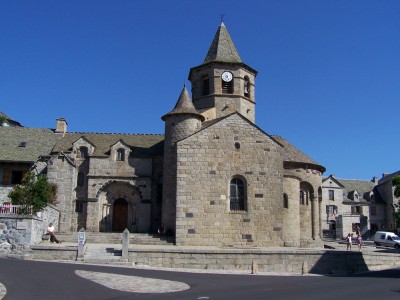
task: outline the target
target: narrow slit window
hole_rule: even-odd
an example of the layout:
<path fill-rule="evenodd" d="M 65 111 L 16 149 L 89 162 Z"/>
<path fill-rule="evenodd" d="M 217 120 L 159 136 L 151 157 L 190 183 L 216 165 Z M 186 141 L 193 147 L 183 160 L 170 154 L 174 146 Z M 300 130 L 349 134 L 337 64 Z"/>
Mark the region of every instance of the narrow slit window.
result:
<path fill-rule="evenodd" d="M 246 97 L 250 97 L 250 82 L 248 77 L 246 76 L 244 79 L 244 96 Z"/>
<path fill-rule="evenodd" d="M 203 83 L 202 91 L 202 95 L 205 96 L 210 94 L 210 81 L 208 76 L 203 76 L 203 78 L 202 85 Z"/>
<path fill-rule="evenodd" d="M 285 192 L 283 195 L 283 204 L 284 208 L 289 208 L 289 201 L 288 196 Z"/>

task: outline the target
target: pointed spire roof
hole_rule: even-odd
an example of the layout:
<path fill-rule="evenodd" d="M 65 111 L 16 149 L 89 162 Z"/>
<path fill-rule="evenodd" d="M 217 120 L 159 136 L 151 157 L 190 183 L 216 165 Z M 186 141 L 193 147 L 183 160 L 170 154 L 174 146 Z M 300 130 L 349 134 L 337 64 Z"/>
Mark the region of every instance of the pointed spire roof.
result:
<path fill-rule="evenodd" d="M 219 26 L 206 56 L 203 63 L 207 63 L 213 61 L 235 63 L 242 63 L 241 59 L 231 38 L 223 22 L 222 21 L 220 26 Z"/>
<path fill-rule="evenodd" d="M 186 87 L 186 85 L 185 84 L 177 102 L 173 110 L 160 118 L 164 121 L 169 117 L 175 115 L 184 114 L 188 115 L 187 114 L 195 116 L 201 119 L 203 122 L 205 118 L 199 113 L 198 113 L 194 106 L 192 101 L 191 101 L 189 93 Z"/>

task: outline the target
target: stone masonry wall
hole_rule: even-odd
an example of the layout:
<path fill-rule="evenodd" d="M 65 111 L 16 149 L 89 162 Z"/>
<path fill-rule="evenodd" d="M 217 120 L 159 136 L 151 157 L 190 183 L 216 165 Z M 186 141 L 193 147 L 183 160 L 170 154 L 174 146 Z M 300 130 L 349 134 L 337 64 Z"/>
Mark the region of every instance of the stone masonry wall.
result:
<path fill-rule="evenodd" d="M 315 243 L 312 241 L 319 240 L 321 236 L 320 221 L 319 191 L 321 188 L 322 180 L 322 176 L 321 172 L 306 165 L 294 165 L 286 164 L 284 172 L 285 176 L 288 177 L 298 178 L 300 182 L 298 189 L 298 194 L 300 190 L 300 186 L 306 187 L 309 193 L 308 205 L 300 205 L 300 234 L 301 246 L 307 247 L 307 244 Z M 298 195 L 296 199 L 300 199 Z"/>
<path fill-rule="evenodd" d="M 58 188 L 57 193 L 57 207 L 60 211 L 60 216 L 59 231 L 66 232 L 75 230 L 75 227 L 71 223 L 72 214 L 74 213 L 74 201 L 76 197 L 75 193 L 76 181 L 76 175 L 77 171 L 75 166 L 71 164 L 65 156 L 61 155 L 53 157 L 49 162 L 48 165 L 48 170 L 47 175 L 49 182 L 56 183 Z"/>
<path fill-rule="evenodd" d="M 201 249 L 189 249 L 165 251 L 156 251 L 153 249 L 136 249 L 129 251 L 129 260 L 138 265 L 147 265 L 155 267 L 199 269 L 218 270 L 238 270 L 251 272 L 253 263 L 257 264 L 257 269 L 262 272 L 285 272 L 299 274 L 310 272 L 316 274 L 351 274 L 373 270 L 378 270 L 384 268 L 393 268 L 400 265 L 397 259 L 397 254 L 387 254 L 384 256 L 378 253 L 364 253 L 353 251 L 336 251 L 314 250 L 301 251 L 301 250 L 272 251 L 268 250 L 234 249 L 228 249 L 210 250 L 206 252 Z"/>
<path fill-rule="evenodd" d="M 299 198 L 299 178 L 285 177 L 284 180 L 284 191 L 288 197 L 288 208 L 284 209 L 284 228 L 283 237 L 285 242 L 285 246 L 294 247 L 300 247 L 300 231 L 301 229 L 299 225 L 300 223 L 300 216 L 299 209 L 300 211 Z"/>
<path fill-rule="evenodd" d="M 283 246 L 283 205 L 282 201 L 283 185 L 281 147 L 261 131 L 239 116 L 235 114 L 177 143 L 177 207 L 176 240 L 177 245 L 260 246 Z M 229 189 L 231 180 L 234 176 L 238 176 L 246 182 L 247 190 L 247 211 L 230 211 Z"/>
<path fill-rule="evenodd" d="M 176 223 L 176 202 L 177 174 L 176 145 L 175 143 L 180 140 L 185 138 L 200 129 L 201 123 L 198 118 L 188 115 L 175 115 L 166 119 L 165 126 L 164 160 L 163 179 L 164 179 L 163 186 L 162 215 L 162 221 L 168 231 L 175 231 Z"/>

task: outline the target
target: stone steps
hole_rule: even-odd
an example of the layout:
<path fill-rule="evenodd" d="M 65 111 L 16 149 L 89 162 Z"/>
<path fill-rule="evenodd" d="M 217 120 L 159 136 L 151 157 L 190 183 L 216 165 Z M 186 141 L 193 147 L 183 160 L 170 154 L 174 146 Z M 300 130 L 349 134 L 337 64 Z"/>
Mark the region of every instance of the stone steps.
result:
<path fill-rule="evenodd" d="M 119 248 L 110 247 L 104 244 L 87 244 L 85 253 L 82 262 L 90 264 L 114 265 L 123 266 L 131 266 L 133 263 L 129 263 L 127 259 L 122 259 L 122 250 L 118 249 Z"/>
<path fill-rule="evenodd" d="M 130 233 L 130 244 L 153 245 L 166 245 L 174 243 L 174 238 L 172 237 L 159 236 L 154 234 L 134 233 Z M 87 243 L 102 244 L 122 244 L 122 233 L 98 233 L 86 232 L 86 239 Z M 64 242 L 72 243 L 76 243 L 78 234 L 76 231 L 72 233 L 57 233 L 56 235 L 58 239 Z"/>

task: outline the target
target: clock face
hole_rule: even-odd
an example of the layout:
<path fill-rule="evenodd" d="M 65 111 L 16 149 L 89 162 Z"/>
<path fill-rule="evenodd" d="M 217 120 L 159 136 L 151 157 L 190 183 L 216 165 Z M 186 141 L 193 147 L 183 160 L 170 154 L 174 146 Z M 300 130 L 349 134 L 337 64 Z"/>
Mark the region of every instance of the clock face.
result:
<path fill-rule="evenodd" d="M 223 72 L 221 77 L 223 81 L 228 82 L 232 81 L 233 77 L 232 73 L 231 73 L 227 71 Z"/>

